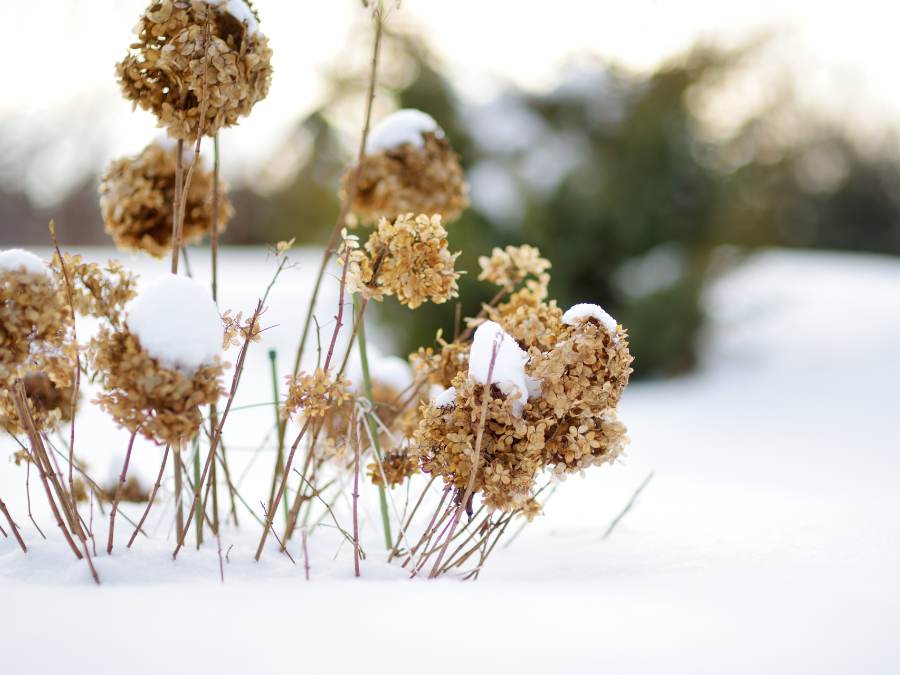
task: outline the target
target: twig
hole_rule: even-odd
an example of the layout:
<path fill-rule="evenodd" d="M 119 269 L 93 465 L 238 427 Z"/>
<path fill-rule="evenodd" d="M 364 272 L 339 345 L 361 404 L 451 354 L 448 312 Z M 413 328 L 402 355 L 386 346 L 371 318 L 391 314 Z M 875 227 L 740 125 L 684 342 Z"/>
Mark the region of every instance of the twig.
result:
<path fill-rule="evenodd" d="M 201 492 L 204 483 L 210 470 L 210 466 L 218 447 L 224 426 L 231 408 L 240 380 L 250 343 L 254 335 L 254 328 L 263 308 L 263 301 L 260 300 L 248 324 L 245 339 L 238 358 L 227 402 L 215 434 L 212 440 L 200 481 L 195 487 L 193 503 L 185 526 L 188 528 L 200 504 Z M 183 546 L 186 533 L 183 530 L 173 554 L 173 559 L 177 558 L 177 554 Z M 203 508 L 205 513 L 205 502 Z"/>
<path fill-rule="evenodd" d="M 128 545 L 128 549 L 132 546 L 138 534 L 142 529 L 160 487 L 169 454 L 170 446 L 166 445 L 156 482 L 150 494 L 147 506 L 130 539 Z"/>
<path fill-rule="evenodd" d="M 124 462 L 120 476 L 117 488 L 111 508 L 107 547 L 107 554 L 111 555 L 114 544 L 114 539 L 115 519 L 121 497 L 125 487 L 128 468 L 130 461 L 134 443 L 137 434 L 137 430 L 132 432 L 128 445 Z"/>
<path fill-rule="evenodd" d="M 644 489 L 653 477 L 655 472 L 651 472 L 638 487 L 632 495 L 630 499 L 621 512 L 614 518 L 601 538 L 604 540 L 609 537 L 618 524 L 631 509 L 635 504 L 639 496 Z"/>
<path fill-rule="evenodd" d="M 5 504 L 1 498 L 0 500 L 0 512 L 2 512 L 6 519 L 23 553 L 27 553 L 27 547 L 22 537 L 16 524 L 13 520 Z M 7 536 L 5 532 L 3 536 Z"/>
<path fill-rule="evenodd" d="M 359 533 L 358 510 L 359 488 L 360 445 L 356 420 L 357 407 L 354 407 L 351 416 L 351 427 L 350 434 L 351 444 L 354 449 L 354 480 L 352 497 L 353 501 L 352 511 L 353 515 L 354 562 L 354 571 L 356 577 L 360 577 L 359 542 Z"/>
<path fill-rule="evenodd" d="M 306 528 L 304 526 L 301 531 L 302 545 L 304 556 L 304 561 L 305 577 L 306 581 L 310 581 L 310 568 L 308 550 L 307 541 L 308 537 Z"/>
<path fill-rule="evenodd" d="M 500 332 L 495 339 L 493 347 L 486 380 L 482 392 L 483 399 L 480 420 L 476 437 L 475 455 L 471 474 L 463 497 L 458 506 L 453 518 L 451 528 L 444 546 L 440 552 L 431 573 L 429 578 L 435 578 L 438 574 L 444 556 L 458 522 L 473 492 L 475 481 L 479 466 L 483 437 L 486 421 L 494 368 L 496 363 L 497 357 L 504 335 Z"/>

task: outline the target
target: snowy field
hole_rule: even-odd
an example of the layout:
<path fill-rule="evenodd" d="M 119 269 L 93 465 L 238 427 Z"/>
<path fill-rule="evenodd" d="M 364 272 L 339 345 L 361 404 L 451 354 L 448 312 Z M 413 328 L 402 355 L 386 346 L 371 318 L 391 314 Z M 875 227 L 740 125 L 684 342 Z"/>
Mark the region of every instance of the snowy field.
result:
<path fill-rule="evenodd" d="M 32 549 L 25 557 L 10 539 L 0 539 L 0 674 L 272 673 L 316 671 L 384 673 L 742 673 L 891 674 L 900 672 L 900 427 L 897 422 L 900 374 L 900 260 L 876 257 L 778 251 L 761 254 L 718 283 L 707 299 L 712 320 L 702 371 L 678 380 L 630 385 L 620 409 L 633 441 L 623 462 L 562 483 L 539 518 L 507 548 L 497 550 L 478 582 L 407 580 L 403 570 L 383 563 L 375 490 L 364 491 L 363 537 L 368 554 L 361 581 L 353 578 L 352 551 L 334 530 L 322 526 L 311 539 L 311 581 L 272 546 L 258 565 L 251 558 L 261 528 L 248 517 L 223 533 L 223 548 L 231 548 L 222 586 L 214 542 L 171 561 L 171 515 L 160 508 L 149 520 L 153 537 L 96 559 L 103 586 L 95 588 L 84 564 L 74 560 L 37 497 L 35 514 L 50 539 L 44 542 L 26 518 L 23 469 L 3 464 L 0 489 Z M 267 349 L 277 348 L 281 372 L 288 371 L 316 257 L 308 252 L 276 284 L 262 325 L 274 327 L 250 350 L 249 372 L 268 373 Z M 271 406 L 237 409 L 226 430 L 237 473 L 245 473 L 247 494 L 263 494 L 273 455 L 253 453 L 274 419 Z M 224 255 L 221 306 L 249 313 L 270 279 L 276 263 L 262 251 L 247 250 Z M 127 439 L 96 410 L 79 416 L 78 452 L 96 479 L 107 482 L 119 468 Z M 272 401 L 271 380 L 261 377 L 243 384 L 236 407 Z M 153 480 L 161 453 L 150 444 L 138 445 L 134 471 L 145 483 Z M 651 470 L 655 476 L 609 538 L 602 538 L 609 524 Z M 125 259 L 126 265 L 146 274 L 164 273 L 165 263 Z M 324 298 L 317 314 L 329 333 L 334 296 Z M 191 258 L 195 275 L 206 279 L 207 267 L 196 252 Z M 107 252 L 90 250 L 88 257 L 102 260 Z M 132 530 L 120 520 L 122 539 Z"/>

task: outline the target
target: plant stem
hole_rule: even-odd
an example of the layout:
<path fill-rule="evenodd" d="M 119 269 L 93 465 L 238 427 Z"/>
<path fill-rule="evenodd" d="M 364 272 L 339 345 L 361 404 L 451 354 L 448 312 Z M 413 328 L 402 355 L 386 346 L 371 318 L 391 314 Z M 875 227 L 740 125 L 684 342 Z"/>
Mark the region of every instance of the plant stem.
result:
<path fill-rule="evenodd" d="M 139 532 L 141 532 L 161 484 L 170 449 L 170 445 L 166 445 L 156 482 L 150 494 L 147 506 L 130 539 L 127 548 L 131 548 Z"/>
<path fill-rule="evenodd" d="M 114 539 L 115 519 L 120 501 L 126 484 L 127 473 L 136 436 L 137 430 L 132 432 L 128 445 L 125 458 L 120 476 L 119 481 L 111 508 L 107 547 L 107 554 L 111 555 L 114 544 Z"/>
<path fill-rule="evenodd" d="M 278 479 L 284 472 L 284 431 L 283 427 L 285 423 L 281 416 L 278 402 L 279 396 L 279 392 L 277 370 L 277 354 L 276 350 L 272 349 L 268 352 L 271 368 L 271 372 L 273 392 L 273 404 L 278 443 L 276 462 L 270 492 L 267 510 L 271 511 L 278 506 L 273 503 Z M 287 500 L 285 497 L 284 501 L 285 518 L 289 518 L 289 513 Z M 284 539 L 287 540 L 287 534 Z"/>
<path fill-rule="evenodd" d="M 364 318 L 360 311 L 359 323 L 357 334 L 358 345 L 365 393 L 371 406 L 375 405 L 367 352 L 367 347 Z M 390 551 L 393 547 L 393 543 L 385 487 L 379 484 L 379 501 L 386 549 Z M 365 416 L 377 461 L 381 462 L 382 454 L 377 426 L 371 416 L 373 414 L 370 410 Z M 358 296 L 354 296 L 354 307 L 360 310 L 360 301 Z"/>
<path fill-rule="evenodd" d="M 357 424 L 357 412 L 355 406 L 351 418 L 351 426 L 350 435 L 351 443 L 354 449 L 354 481 L 352 497 L 354 556 L 354 569 L 356 577 L 360 577 L 360 559 L 358 510 L 359 486 L 360 446 Z"/>
<path fill-rule="evenodd" d="M 16 524 L 13 520 L 5 504 L 1 498 L 0 501 L 0 511 L 5 517 L 12 530 L 15 537 L 23 553 L 27 553 L 27 547 L 22 537 Z"/>
<path fill-rule="evenodd" d="M 176 517 L 176 534 L 178 541 L 182 541 L 185 533 L 184 526 L 183 493 L 182 472 L 181 441 L 176 441 L 173 450 L 173 456 L 175 477 L 174 482 Z"/>

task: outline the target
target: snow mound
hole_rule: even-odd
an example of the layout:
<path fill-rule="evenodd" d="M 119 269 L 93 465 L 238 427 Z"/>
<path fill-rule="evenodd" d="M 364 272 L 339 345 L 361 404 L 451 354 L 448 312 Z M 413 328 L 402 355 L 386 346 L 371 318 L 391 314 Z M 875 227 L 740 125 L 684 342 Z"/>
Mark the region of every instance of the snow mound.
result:
<path fill-rule="evenodd" d="M 600 322 L 609 332 L 614 333 L 617 327 L 617 323 L 615 319 L 598 305 L 587 303 L 579 303 L 568 309 L 563 315 L 562 319 L 563 323 L 572 326 L 590 318 L 593 318 Z"/>
<path fill-rule="evenodd" d="M 164 367 L 176 369 L 190 375 L 203 365 L 211 362 L 222 351 L 223 327 L 218 310 L 207 287 L 185 276 L 167 275 L 149 284 L 126 308 L 126 323 L 130 331 L 138 337 L 143 348 Z"/>
<path fill-rule="evenodd" d="M 48 266 L 42 259 L 26 250 L 16 248 L 0 251 L 0 270 L 11 271 L 20 271 L 24 268 L 25 271 L 32 274 L 43 274 L 49 276 L 50 272 Z"/>
<path fill-rule="evenodd" d="M 486 321 L 480 325 L 475 332 L 470 352 L 468 376 L 476 382 L 482 384 L 496 384 L 501 391 L 508 396 L 517 391 L 520 397 L 514 402 L 513 413 L 521 415 L 525 400 L 539 391 L 540 383 L 527 375 L 525 371 L 525 366 L 529 358 L 526 352 L 519 347 L 514 338 L 507 333 L 494 321 Z M 488 377 L 495 343 L 499 339 L 499 343 L 490 383 Z"/>
<path fill-rule="evenodd" d="M 258 21 L 245 0 L 220 0 L 219 7 L 239 21 L 246 24 L 248 33 L 251 36 L 256 35 L 259 28 Z"/>
<path fill-rule="evenodd" d="M 411 369 L 407 361 L 397 356 L 379 358 L 370 364 L 370 377 L 373 383 L 378 383 L 397 392 L 403 392 L 413 383 L 413 377 Z"/>
<path fill-rule="evenodd" d="M 426 113 L 415 109 L 401 109 L 383 119 L 374 127 L 367 140 L 366 149 L 368 153 L 383 152 L 409 143 L 418 149 L 424 146 L 423 133 L 430 132 L 443 137 L 443 132 L 434 119 Z"/>
<path fill-rule="evenodd" d="M 455 387 L 450 387 L 441 391 L 435 396 L 433 398 L 431 402 L 436 408 L 441 408 L 451 406 L 455 404 L 456 391 Z"/>

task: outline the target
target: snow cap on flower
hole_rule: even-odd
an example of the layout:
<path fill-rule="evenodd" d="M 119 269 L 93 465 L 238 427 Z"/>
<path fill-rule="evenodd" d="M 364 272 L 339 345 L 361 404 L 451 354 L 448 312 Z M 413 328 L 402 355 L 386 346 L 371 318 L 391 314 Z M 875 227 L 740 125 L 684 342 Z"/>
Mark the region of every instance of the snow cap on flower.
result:
<path fill-rule="evenodd" d="M 518 396 L 513 404 L 513 410 L 517 415 L 521 415 L 525 400 L 531 396 L 538 395 L 540 391 L 540 383 L 526 375 L 525 366 L 529 359 L 528 354 L 519 347 L 515 340 L 496 323 L 492 321 L 486 321 L 476 329 L 470 351 L 468 374 L 473 381 L 480 384 L 496 385 L 507 396 Z"/>
<path fill-rule="evenodd" d="M 22 249 L 15 248 L 1 251 L 0 252 L 0 270 L 11 272 L 24 272 L 30 274 L 38 275 L 42 274 L 46 275 L 50 274 L 49 266 L 46 262 L 31 252 Z"/>
<path fill-rule="evenodd" d="M 562 316 L 562 322 L 567 325 L 572 326 L 589 319 L 594 319 L 604 326 L 609 331 L 613 333 L 616 331 L 617 323 L 615 319 L 598 305 L 589 303 L 579 303 L 568 309 Z"/>
<path fill-rule="evenodd" d="M 378 123 L 372 130 L 367 139 L 366 152 L 372 154 L 397 148 L 405 144 L 409 144 L 417 148 L 423 148 L 425 143 L 424 136 L 428 132 L 443 139 L 444 133 L 435 120 L 428 114 L 416 109 L 401 109 L 389 115 Z"/>
<path fill-rule="evenodd" d="M 202 366 L 211 364 L 221 354 L 223 339 L 223 325 L 217 308 L 206 286 L 188 277 L 168 274 L 159 278 L 147 286 L 126 308 L 126 324 L 129 331 L 139 339 L 143 348 L 164 367 L 179 370 L 189 375 Z"/>

